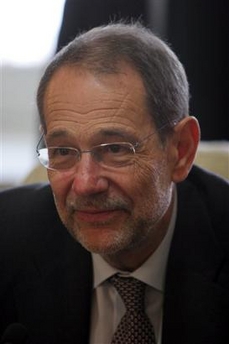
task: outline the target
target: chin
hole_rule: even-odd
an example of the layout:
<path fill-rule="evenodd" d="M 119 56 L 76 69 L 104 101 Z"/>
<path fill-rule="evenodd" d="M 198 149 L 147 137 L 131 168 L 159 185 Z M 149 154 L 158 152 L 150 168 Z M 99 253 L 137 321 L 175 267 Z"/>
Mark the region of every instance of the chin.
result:
<path fill-rule="evenodd" d="M 127 243 L 124 235 L 116 230 L 108 228 L 94 228 L 92 229 L 86 229 L 74 231 L 73 235 L 78 242 L 87 250 L 92 253 L 95 253 L 103 255 L 107 255 L 114 254 L 126 248 Z"/>

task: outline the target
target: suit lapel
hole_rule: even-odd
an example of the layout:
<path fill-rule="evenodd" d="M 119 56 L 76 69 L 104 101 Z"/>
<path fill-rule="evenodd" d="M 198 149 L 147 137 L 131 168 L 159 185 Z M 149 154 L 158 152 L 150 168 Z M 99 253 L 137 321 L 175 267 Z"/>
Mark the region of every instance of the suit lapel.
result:
<path fill-rule="evenodd" d="M 163 329 L 162 344 L 178 343 L 187 344 L 226 344 L 226 336 L 228 336 L 227 324 L 228 320 L 229 298 L 228 292 L 217 284 L 217 278 L 223 263 L 223 256 L 214 235 L 209 218 L 207 210 L 197 190 L 190 183 L 186 182 L 178 186 L 178 216 L 168 262 L 165 291 L 164 310 Z"/>

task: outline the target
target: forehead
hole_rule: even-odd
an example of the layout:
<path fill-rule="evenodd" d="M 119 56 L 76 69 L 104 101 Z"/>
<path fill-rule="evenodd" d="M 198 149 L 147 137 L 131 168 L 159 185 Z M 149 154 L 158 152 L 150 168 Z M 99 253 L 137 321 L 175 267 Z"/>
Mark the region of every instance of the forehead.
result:
<path fill-rule="evenodd" d="M 137 72 L 127 65 L 122 65 L 118 73 L 114 74 L 101 74 L 97 75 L 90 73 L 87 69 L 71 66 L 66 66 L 62 67 L 54 74 L 49 83 L 44 98 L 44 115 L 47 128 L 47 131 L 64 130 L 74 130 L 86 133 L 92 131 L 115 127 L 126 127 L 126 129 L 135 131 L 145 125 L 149 125 L 152 121 L 147 109 L 146 102 L 146 92 L 141 78 Z"/>

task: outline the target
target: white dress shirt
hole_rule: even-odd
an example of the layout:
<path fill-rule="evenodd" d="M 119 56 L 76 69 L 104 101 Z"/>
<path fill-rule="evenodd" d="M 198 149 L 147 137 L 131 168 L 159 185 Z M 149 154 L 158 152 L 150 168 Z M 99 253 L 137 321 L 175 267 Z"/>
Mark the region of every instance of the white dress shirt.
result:
<path fill-rule="evenodd" d="M 94 275 L 94 284 L 92 306 L 90 340 L 90 344 L 110 344 L 114 333 L 121 319 L 125 312 L 125 307 L 121 298 L 117 291 L 108 280 L 110 277 L 118 272 L 138 279 L 146 283 L 146 297 L 145 301 L 146 307 L 146 313 L 153 325 L 157 344 L 161 344 L 164 289 L 167 260 L 176 220 L 177 206 L 177 196 L 175 191 L 173 212 L 168 230 L 163 240 L 155 252 L 148 258 L 146 262 L 136 270 L 131 273 L 117 270 L 111 266 L 98 254 L 92 254 Z"/>

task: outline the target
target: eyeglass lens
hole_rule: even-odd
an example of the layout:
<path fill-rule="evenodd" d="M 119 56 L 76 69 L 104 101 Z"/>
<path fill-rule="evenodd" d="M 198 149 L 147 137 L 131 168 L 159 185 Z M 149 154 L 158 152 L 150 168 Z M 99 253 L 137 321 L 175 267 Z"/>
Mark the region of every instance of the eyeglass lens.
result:
<path fill-rule="evenodd" d="M 123 166 L 129 164 L 135 152 L 134 147 L 129 143 L 111 143 L 109 144 L 104 144 L 97 146 L 93 147 L 91 150 L 83 151 L 74 148 L 62 147 L 55 147 L 43 148 L 38 150 L 39 154 L 39 159 L 42 164 L 47 168 L 58 170 L 63 170 L 71 168 L 80 160 L 83 153 L 90 153 L 95 160 L 100 163 L 109 166 Z"/>

